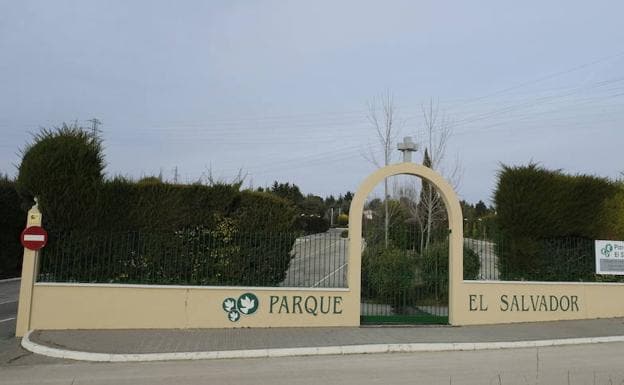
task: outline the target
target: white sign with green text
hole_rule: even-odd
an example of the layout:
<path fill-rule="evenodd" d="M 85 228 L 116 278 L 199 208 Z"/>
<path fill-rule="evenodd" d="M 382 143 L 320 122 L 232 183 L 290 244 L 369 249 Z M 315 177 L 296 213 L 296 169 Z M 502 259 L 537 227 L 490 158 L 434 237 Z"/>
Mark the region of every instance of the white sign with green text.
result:
<path fill-rule="evenodd" d="M 624 275 L 624 241 L 595 240 L 596 273 L 606 275 Z"/>

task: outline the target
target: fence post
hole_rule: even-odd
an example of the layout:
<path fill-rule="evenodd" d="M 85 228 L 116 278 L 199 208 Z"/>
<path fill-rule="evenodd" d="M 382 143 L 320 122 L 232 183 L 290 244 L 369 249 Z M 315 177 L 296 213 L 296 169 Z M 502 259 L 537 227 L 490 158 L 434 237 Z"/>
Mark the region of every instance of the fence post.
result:
<path fill-rule="evenodd" d="M 38 271 L 38 267 L 39 251 L 35 251 L 24 248 L 22 269 L 18 308 L 16 327 L 16 337 L 22 337 L 26 332 L 30 330 L 32 305 L 32 298 L 34 285 Z M 41 226 L 42 220 L 42 215 L 39 210 L 37 201 L 35 197 L 35 204 L 28 212 L 26 227 L 35 226 Z"/>

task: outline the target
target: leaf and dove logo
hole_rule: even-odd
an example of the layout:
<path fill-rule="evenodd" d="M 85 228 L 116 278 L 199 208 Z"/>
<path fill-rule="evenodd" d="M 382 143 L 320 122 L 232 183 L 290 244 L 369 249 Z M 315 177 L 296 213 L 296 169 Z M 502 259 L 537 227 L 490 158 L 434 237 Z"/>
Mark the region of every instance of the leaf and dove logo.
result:
<path fill-rule="evenodd" d="M 601 253 L 606 257 L 610 257 L 611 252 L 613 251 L 613 247 L 612 244 L 608 243 L 609 244 L 606 244 L 604 248 L 601 249 Z"/>
<path fill-rule="evenodd" d="M 240 319 L 242 315 L 250 315 L 256 312 L 259 305 L 259 301 L 256 295 L 252 293 L 246 293 L 241 295 L 238 299 L 230 298 L 226 298 L 223 302 L 222 306 L 224 311 L 228 314 L 228 319 L 232 322 L 236 322 Z"/>

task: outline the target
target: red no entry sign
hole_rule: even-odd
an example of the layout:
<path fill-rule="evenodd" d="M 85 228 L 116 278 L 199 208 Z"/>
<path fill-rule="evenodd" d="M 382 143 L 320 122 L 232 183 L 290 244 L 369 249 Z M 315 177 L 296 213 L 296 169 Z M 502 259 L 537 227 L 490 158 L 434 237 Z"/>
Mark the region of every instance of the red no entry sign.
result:
<path fill-rule="evenodd" d="M 38 250 L 42 248 L 47 244 L 48 236 L 47 232 L 43 228 L 39 226 L 32 226 L 27 228 L 22 232 L 21 237 L 21 242 L 24 247 L 31 250 Z"/>

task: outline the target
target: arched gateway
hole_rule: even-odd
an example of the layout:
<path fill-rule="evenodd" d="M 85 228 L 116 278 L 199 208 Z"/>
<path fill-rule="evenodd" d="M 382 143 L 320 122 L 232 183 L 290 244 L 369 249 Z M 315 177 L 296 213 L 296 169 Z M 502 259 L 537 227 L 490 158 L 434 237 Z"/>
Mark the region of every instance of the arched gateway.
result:
<path fill-rule="evenodd" d="M 361 262 L 362 240 L 362 220 L 364 205 L 367 197 L 380 182 L 389 177 L 397 175 L 410 175 L 421 177 L 435 187 L 442 198 L 446 208 L 449 226 L 449 324 L 455 324 L 454 309 L 459 300 L 457 291 L 459 284 L 463 278 L 463 220 L 461 208 L 456 194 L 448 182 L 440 175 L 428 167 L 408 162 L 391 165 L 379 169 L 367 177 L 359 187 L 351 203 L 349 215 L 349 279 L 348 286 L 355 293 L 361 293 Z"/>

